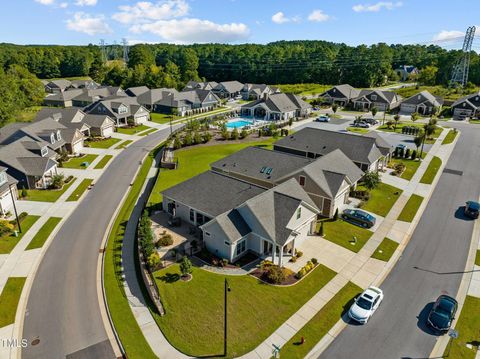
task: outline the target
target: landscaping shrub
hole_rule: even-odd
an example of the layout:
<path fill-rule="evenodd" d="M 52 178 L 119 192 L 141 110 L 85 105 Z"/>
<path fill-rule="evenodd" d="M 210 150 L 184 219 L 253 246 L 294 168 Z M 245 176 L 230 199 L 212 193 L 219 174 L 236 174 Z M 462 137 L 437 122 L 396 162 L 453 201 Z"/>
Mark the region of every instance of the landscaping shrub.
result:
<path fill-rule="evenodd" d="M 319 232 L 318 234 L 323 237 L 324 235 L 324 223 L 323 220 L 320 224 Z"/>
<path fill-rule="evenodd" d="M 317 265 L 318 264 L 318 260 L 316 258 L 312 258 L 311 261 L 314 265 Z"/>
<path fill-rule="evenodd" d="M 166 234 L 162 236 L 157 243 L 157 245 L 162 246 L 169 246 L 173 244 L 173 239 L 171 235 L 170 234 Z"/>
<path fill-rule="evenodd" d="M 298 271 L 295 276 L 297 279 L 301 279 L 303 277 L 309 272 L 314 269 L 316 265 L 319 262 L 314 258 L 312 258 L 312 260 L 307 262 L 307 264 Z M 315 259 L 315 264 L 314 262 Z"/>
<path fill-rule="evenodd" d="M 64 182 L 66 183 L 64 184 L 67 184 L 73 180 L 74 176 L 71 175 L 67 177 Z"/>
<path fill-rule="evenodd" d="M 303 252 L 302 251 L 298 251 L 297 249 L 296 253 L 296 257 L 299 258 L 303 256 Z"/>
<path fill-rule="evenodd" d="M 231 133 L 230 136 L 231 139 L 234 140 L 238 140 L 240 135 L 239 134 L 238 129 L 236 128 L 234 128 Z"/>
<path fill-rule="evenodd" d="M 264 271 L 271 267 L 274 264 L 271 261 L 267 260 L 263 260 L 260 264 L 260 268 L 263 272 Z"/>
<path fill-rule="evenodd" d="M 182 146 L 182 141 L 177 137 L 175 137 L 173 143 L 173 148 L 176 149 L 180 149 Z"/>
<path fill-rule="evenodd" d="M 203 142 L 203 139 L 200 133 L 199 132 L 195 132 L 193 136 L 193 143 L 195 144 L 199 144 Z"/>
<path fill-rule="evenodd" d="M 64 179 L 64 175 L 62 174 L 57 174 L 52 176 L 52 181 L 50 185 L 50 188 L 55 189 L 61 189 L 63 186 L 65 182 Z"/>
<path fill-rule="evenodd" d="M 202 136 L 203 139 L 203 143 L 205 143 L 209 142 L 212 138 L 212 134 L 209 132 L 204 132 Z"/>
<path fill-rule="evenodd" d="M 192 273 L 192 264 L 188 257 L 186 256 L 184 256 L 180 264 L 180 270 L 182 274 L 182 276 L 186 276 Z"/>
<path fill-rule="evenodd" d="M 335 222 L 338 218 L 338 213 L 339 215 L 338 211 L 338 207 L 335 211 L 333 218 L 333 219 Z"/>
<path fill-rule="evenodd" d="M 21 197 L 23 198 L 27 197 L 28 193 L 26 188 L 24 186 L 21 191 Z"/>
<path fill-rule="evenodd" d="M 281 284 L 285 279 L 285 274 L 283 270 L 277 265 L 271 265 L 266 271 L 266 277 L 269 282 L 275 284 Z"/>
<path fill-rule="evenodd" d="M 246 139 L 244 138 L 248 137 L 248 132 L 244 127 L 240 133 L 240 138 L 242 139 Z"/>
<path fill-rule="evenodd" d="M 158 253 L 157 252 L 153 252 L 148 258 L 147 260 L 147 264 L 150 270 L 151 271 L 153 272 L 158 266 L 160 262 L 160 258 Z"/>
<path fill-rule="evenodd" d="M 21 212 L 18 216 L 19 221 L 21 221 L 27 217 L 28 215 L 28 213 L 26 212 Z"/>
<path fill-rule="evenodd" d="M 290 258 L 292 259 L 288 260 L 293 263 L 295 263 L 297 260 L 298 259 L 294 256 Z"/>
<path fill-rule="evenodd" d="M 301 268 L 297 273 L 296 275 L 295 275 L 297 279 L 300 279 L 305 276 L 307 272 L 306 272 L 305 268 Z"/>
<path fill-rule="evenodd" d="M 15 227 L 15 225 L 8 221 L 4 220 L 0 220 L 0 237 L 6 236 L 12 234 Z"/>
<path fill-rule="evenodd" d="M 400 162 L 394 165 L 394 174 L 398 176 L 400 176 L 402 174 L 406 167 L 404 163 Z"/>
<path fill-rule="evenodd" d="M 183 139 L 183 146 L 188 146 L 192 145 L 193 141 L 193 140 L 192 136 L 190 132 L 189 133 L 188 131 Z"/>

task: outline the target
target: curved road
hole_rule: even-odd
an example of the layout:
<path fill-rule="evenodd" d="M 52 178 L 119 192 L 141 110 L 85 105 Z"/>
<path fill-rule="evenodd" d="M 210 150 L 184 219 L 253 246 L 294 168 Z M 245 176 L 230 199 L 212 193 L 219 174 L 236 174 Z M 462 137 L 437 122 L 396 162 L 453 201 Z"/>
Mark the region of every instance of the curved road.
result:
<path fill-rule="evenodd" d="M 423 324 L 433 301 L 443 292 L 455 296 L 458 292 L 469 250 L 474 223 L 455 213 L 466 200 L 479 198 L 480 190 L 479 180 L 480 176 L 480 129 L 471 125 L 455 124 L 462 133 L 423 215 L 399 261 L 382 285 L 385 295 L 384 301 L 370 322 L 364 326 L 349 325 L 319 357 L 329 359 L 375 359 L 428 358 L 436 342 L 436 338 Z"/>
<path fill-rule="evenodd" d="M 22 349 L 22 358 L 48 359 L 55 358 L 81 359 L 86 358 L 114 358 L 114 353 L 106 333 L 101 315 L 97 292 L 97 262 L 102 239 L 113 215 L 134 178 L 139 165 L 145 154 L 167 138 L 171 130 L 165 129 L 151 134 L 127 147 L 115 159 L 59 230 L 47 251 L 36 273 L 28 300 L 23 332 L 23 337 L 30 343 L 38 337 L 39 343 Z"/>

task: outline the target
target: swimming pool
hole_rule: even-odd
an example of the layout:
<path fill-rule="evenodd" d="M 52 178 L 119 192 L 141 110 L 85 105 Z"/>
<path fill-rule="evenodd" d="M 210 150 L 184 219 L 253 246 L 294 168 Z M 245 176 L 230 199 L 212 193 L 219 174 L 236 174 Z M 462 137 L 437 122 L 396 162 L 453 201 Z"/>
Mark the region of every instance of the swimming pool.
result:
<path fill-rule="evenodd" d="M 240 129 L 246 126 L 250 126 L 254 124 L 255 123 L 251 120 L 243 119 L 239 119 L 235 120 L 232 120 L 227 122 L 226 127 L 230 129 L 234 129 L 235 128 Z"/>

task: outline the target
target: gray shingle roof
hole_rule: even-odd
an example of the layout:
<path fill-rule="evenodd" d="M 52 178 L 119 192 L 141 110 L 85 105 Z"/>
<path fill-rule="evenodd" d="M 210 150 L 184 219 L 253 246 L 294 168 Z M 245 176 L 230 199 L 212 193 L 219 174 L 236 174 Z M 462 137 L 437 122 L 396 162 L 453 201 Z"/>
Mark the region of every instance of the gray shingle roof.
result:
<path fill-rule="evenodd" d="M 135 87 L 131 87 L 126 89 L 125 91 L 126 93 L 131 95 L 132 96 L 138 96 L 150 90 L 147 86 L 139 86 Z"/>
<path fill-rule="evenodd" d="M 234 242 L 240 239 L 252 231 L 241 215 L 236 208 L 232 210 L 224 213 L 223 213 L 218 216 L 207 224 L 201 227 L 207 229 L 213 225 L 218 225 L 223 232 L 225 236 L 230 242 Z"/>
<path fill-rule="evenodd" d="M 381 153 L 385 156 L 391 153 L 393 153 L 394 149 L 394 146 L 393 146 L 384 139 L 378 132 L 374 131 L 370 131 L 370 132 L 364 135 L 364 136 L 374 138 L 375 140 L 376 145 L 379 149 Z"/>
<path fill-rule="evenodd" d="M 313 159 L 292 155 L 285 153 L 252 146 L 246 148 L 234 153 L 211 164 L 212 169 L 217 169 L 226 173 L 237 173 L 241 175 L 270 182 L 274 182 L 279 179 L 284 177 L 311 163 Z M 266 173 L 268 168 L 272 169 L 270 173 Z"/>
<path fill-rule="evenodd" d="M 313 153 L 323 156 L 337 149 L 341 149 L 344 154 L 353 161 L 361 163 L 371 164 L 383 156 L 376 145 L 374 138 L 359 135 L 350 133 L 331 131 L 308 127 L 291 135 L 281 139 L 274 144 L 275 148 L 279 147 L 286 148 Z"/>
<path fill-rule="evenodd" d="M 83 122 L 91 127 L 96 128 L 100 128 L 104 126 L 113 125 L 116 123 L 109 117 L 110 116 L 104 115 L 88 114 L 84 117 Z"/>
<path fill-rule="evenodd" d="M 231 93 L 240 92 L 242 89 L 244 85 L 238 81 L 234 80 L 235 81 L 227 81 L 221 82 L 216 86 L 214 90 L 219 90 L 223 88 L 228 92 Z"/>
<path fill-rule="evenodd" d="M 298 95 L 281 93 L 278 93 L 270 95 L 265 99 L 263 98 L 249 103 L 242 106 L 244 108 L 252 108 L 256 106 L 261 103 L 265 104 L 270 111 L 283 113 L 295 111 L 301 109 L 311 108 L 311 105 L 302 100 Z"/>
<path fill-rule="evenodd" d="M 236 207 L 251 198 L 265 191 L 264 189 L 236 179 L 210 171 L 207 171 L 175 186 L 169 188 L 163 191 L 163 195 L 174 200 L 188 205 L 212 217 L 217 216 Z"/>
<path fill-rule="evenodd" d="M 477 93 L 470 94 L 461 98 L 460 98 L 453 103 L 452 106 L 453 107 L 454 107 L 464 102 L 467 102 L 473 109 L 480 107 L 480 92 L 475 92 Z M 478 100 L 475 99 L 478 97 Z"/>
<path fill-rule="evenodd" d="M 355 88 L 348 84 L 343 84 L 335 86 L 334 87 L 321 94 L 320 96 L 324 96 L 328 93 L 331 97 L 332 96 L 340 98 L 345 98 L 349 99 L 358 97 L 360 92 L 360 90 L 355 89 Z"/>
<path fill-rule="evenodd" d="M 443 98 L 441 97 L 437 97 L 433 95 L 429 92 L 425 90 L 418 93 L 404 100 L 402 103 L 407 104 L 411 104 L 418 105 L 427 102 L 431 103 L 434 106 L 439 107 L 444 104 L 443 103 Z"/>

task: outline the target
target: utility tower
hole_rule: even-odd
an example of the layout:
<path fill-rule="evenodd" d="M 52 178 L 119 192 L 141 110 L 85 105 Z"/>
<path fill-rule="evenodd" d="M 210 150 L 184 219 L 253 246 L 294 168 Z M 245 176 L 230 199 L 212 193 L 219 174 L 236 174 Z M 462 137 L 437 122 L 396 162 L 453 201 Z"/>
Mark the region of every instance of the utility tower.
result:
<path fill-rule="evenodd" d="M 106 44 L 104 39 L 102 39 L 100 40 L 101 54 L 103 63 L 106 63 L 107 59 L 108 61 L 107 49 Z"/>
<path fill-rule="evenodd" d="M 127 63 L 128 65 L 128 60 L 129 48 L 127 40 L 124 38 L 122 39 L 123 53 L 123 59 L 126 65 Z"/>
<path fill-rule="evenodd" d="M 468 80 L 470 60 L 470 55 L 472 47 L 473 40 L 475 35 L 476 26 L 472 26 L 467 29 L 464 40 L 462 50 L 462 55 L 455 64 L 453 68 L 452 76 L 449 84 L 453 87 L 458 86 L 463 87 L 467 84 Z"/>

